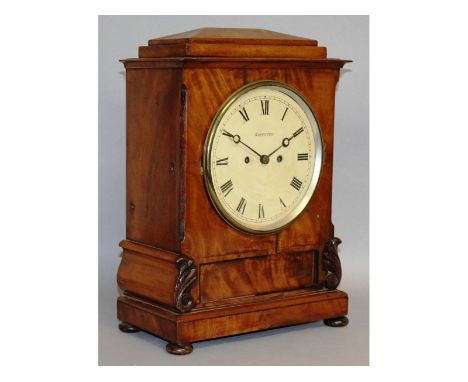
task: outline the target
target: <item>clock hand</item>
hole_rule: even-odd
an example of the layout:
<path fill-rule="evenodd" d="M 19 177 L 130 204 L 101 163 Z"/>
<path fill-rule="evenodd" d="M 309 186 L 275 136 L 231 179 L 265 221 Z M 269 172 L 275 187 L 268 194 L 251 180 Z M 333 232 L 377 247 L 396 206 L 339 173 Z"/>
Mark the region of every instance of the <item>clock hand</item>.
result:
<path fill-rule="evenodd" d="M 300 134 L 304 129 L 302 126 L 301 128 L 294 132 L 292 136 L 288 138 L 287 137 L 282 140 L 282 144 L 268 155 L 268 157 L 269 157 L 283 147 L 288 147 L 291 140 Z"/>
<path fill-rule="evenodd" d="M 227 131 L 223 129 L 222 132 L 222 134 L 227 136 L 233 138 L 233 139 L 236 144 L 240 142 L 240 137 L 239 135 L 235 135 L 235 136 L 230 133 Z"/>
<path fill-rule="evenodd" d="M 269 154 L 268 153 L 268 157 L 269 157 L 279 150 L 282 146 L 283 148 L 283 145 L 281 145 L 273 151 Z"/>
<path fill-rule="evenodd" d="M 233 139 L 233 142 L 236 144 L 240 143 L 249 149 L 261 158 L 264 157 L 252 148 L 242 141 L 239 135 L 233 135 L 225 130 L 224 131 L 223 129 L 222 134 L 227 136 Z"/>

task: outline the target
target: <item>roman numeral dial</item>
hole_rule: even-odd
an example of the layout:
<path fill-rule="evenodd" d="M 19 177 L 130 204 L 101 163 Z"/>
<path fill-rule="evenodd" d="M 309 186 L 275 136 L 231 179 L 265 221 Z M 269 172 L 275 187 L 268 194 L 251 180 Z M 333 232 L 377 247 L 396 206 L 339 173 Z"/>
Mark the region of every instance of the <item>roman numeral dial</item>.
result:
<path fill-rule="evenodd" d="M 284 111 L 283 115 L 281 119 L 281 121 L 284 121 L 284 119 L 286 116 L 286 114 L 288 110 L 287 106 L 286 109 Z"/>
<path fill-rule="evenodd" d="M 249 121 L 249 117 L 245 108 L 244 106 L 239 112 L 244 120 L 245 122 Z"/>
<path fill-rule="evenodd" d="M 220 186 L 220 188 L 225 197 L 234 189 L 233 184 L 231 180 L 228 180 L 227 182 Z"/>
<path fill-rule="evenodd" d="M 236 209 L 238 213 L 244 214 L 246 205 L 247 204 L 245 199 L 242 197 L 240 200 L 238 205 Z"/>
<path fill-rule="evenodd" d="M 269 234 L 278 231 L 292 222 L 307 205 L 317 184 L 321 169 L 322 161 L 321 133 L 313 112 L 299 95 L 289 88 L 270 81 L 264 85 L 260 81 L 244 87 L 230 99 L 226 99 L 222 107 L 214 117 L 203 148 L 202 167 L 201 171 L 206 187 L 197 189 L 201 194 L 210 197 L 213 210 L 221 216 L 227 224 L 247 233 Z M 187 155 L 187 167 L 191 170 L 186 186 L 194 189 L 200 186 L 196 155 Z M 213 224 L 224 224 L 218 220 L 208 220 L 213 215 L 200 216 L 200 223 L 209 226 Z M 190 134 L 199 134 L 198 129 Z"/>
<path fill-rule="evenodd" d="M 295 177 L 294 176 L 290 184 L 293 188 L 299 191 L 303 183 L 303 182 L 298 179 Z"/>
<path fill-rule="evenodd" d="M 265 218 L 264 208 L 263 204 L 259 204 L 258 207 L 258 218 L 260 219 Z"/>
<path fill-rule="evenodd" d="M 261 100 L 262 115 L 269 115 L 269 100 Z"/>
<path fill-rule="evenodd" d="M 224 165 L 228 165 L 228 157 L 224 158 L 216 160 L 216 165 L 219 166 Z"/>

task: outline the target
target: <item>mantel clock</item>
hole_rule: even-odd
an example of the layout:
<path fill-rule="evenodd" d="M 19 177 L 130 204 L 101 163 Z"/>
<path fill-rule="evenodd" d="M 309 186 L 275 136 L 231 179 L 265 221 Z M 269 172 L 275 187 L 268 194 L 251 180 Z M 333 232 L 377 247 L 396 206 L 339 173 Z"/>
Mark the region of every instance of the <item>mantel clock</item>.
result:
<path fill-rule="evenodd" d="M 167 351 L 174 354 L 191 353 L 192 342 L 319 320 L 330 326 L 347 325 L 348 296 L 337 288 L 341 278 L 341 267 L 337 247 L 341 241 L 335 237 L 331 216 L 334 110 L 335 89 L 341 67 L 348 61 L 327 58 L 326 48 L 318 46 L 315 40 L 257 29 L 204 28 L 197 30 L 151 40 L 139 49 L 139 58 L 122 60 L 126 68 L 127 132 L 126 239 L 120 243 L 123 253 L 117 277 L 122 293 L 117 302 L 118 327 L 125 332 L 147 331 L 168 341 Z"/>

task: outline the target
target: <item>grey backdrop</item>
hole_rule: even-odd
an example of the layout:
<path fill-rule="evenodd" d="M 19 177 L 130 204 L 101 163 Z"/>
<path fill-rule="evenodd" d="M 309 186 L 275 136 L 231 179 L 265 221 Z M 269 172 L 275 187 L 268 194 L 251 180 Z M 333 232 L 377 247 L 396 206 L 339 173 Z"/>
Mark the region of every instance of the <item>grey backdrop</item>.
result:
<path fill-rule="evenodd" d="M 367 365 L 369 345 L 368 262 L 369 222 L 369 169 L 368 165 L 369 103 L 369 16 L 99 16 L 99 365 Z M 343 240 L 340 252 L 344 277 L 339 288 L 349 293 L 349 325 L 344 328 L 329 328 L 320 322 L 227 338 L 195 343 L 193 354 L 181 357 L 166 354 L 164 341 L 147 333 L 125 334 L 117 330 L 116 299 L 119 292 L 116 285 L 116 274 L 120 258 L 119 241 L 125 237 L 125 73 L 119 59 L 137 56 L 137 47 L 146 44 L 148 39 L 195 29 L 201 27 L 238 27 L 259 28 L 317 39 L 320 45 L 328 47 L 328 56 L 353 60 L 342 72 L 336 95 L 335 141 L 333 215 L 336 235 Z"/>

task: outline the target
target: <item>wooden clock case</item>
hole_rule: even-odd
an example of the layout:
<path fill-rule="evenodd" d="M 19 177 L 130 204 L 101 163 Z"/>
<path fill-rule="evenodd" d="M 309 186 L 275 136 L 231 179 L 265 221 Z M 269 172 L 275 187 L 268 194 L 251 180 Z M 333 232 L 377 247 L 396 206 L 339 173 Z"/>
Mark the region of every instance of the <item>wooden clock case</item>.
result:
<path fill-rule="evenodd" d="M 150 40 L 148 46 L 139 47 L 139 58 L 123 60 L 126 70 L 127 165 L 126 170 L 127 197 L 126 238 L 120 243 L 123 253 L 117 279 L 123 294 L 118 298 L 117 313 L 121 330 L 127 332 L 146 331 L 169 341 L 166 350 L 177 355 L 192 352 L 192 342 L 319 320 L 331 326 L 347 325 L 348 294 L 336 289 L 341 279 L 341 268 L 336 247 L 342 242 L 335 237 L 331 216 L 335 87 L 339 78 L 340 68 L 348 61 L 326 58 L 326 48 L 317 46 L 317 41 L 263 30 L 206 28 L 176 35 Z M 313 108 L 321 129 L 325 152 L 321 176 L 316 191 L 303 213 L 290 225 L 277 233 L 259 236 L 241 232 L 228 225 L 217 213 L 211 204 L 204 183 L 201 161 L 207 132 L 216 113 L 227 97 L 244 85 L 261 80 L 274 80 L 283 82 L 303 94 Z"/>

